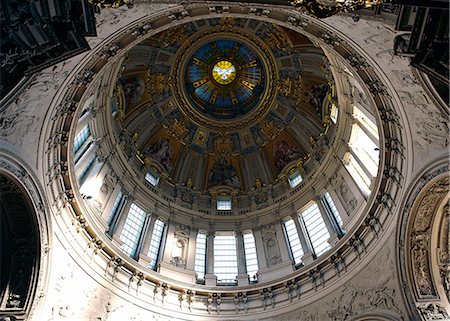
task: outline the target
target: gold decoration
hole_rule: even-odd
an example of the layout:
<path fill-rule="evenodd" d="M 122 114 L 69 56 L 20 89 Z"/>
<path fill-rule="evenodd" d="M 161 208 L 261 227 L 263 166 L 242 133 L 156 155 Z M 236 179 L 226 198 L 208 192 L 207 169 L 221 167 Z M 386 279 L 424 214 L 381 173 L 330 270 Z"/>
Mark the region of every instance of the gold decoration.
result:
<path fill-rule="evenodd" d="M 197 134 L 196 141 L 196 143 L 200 145 L 202 144 L 206 141 L 207 133 L 205 131 L 201 130 L 199 130 Z"/>
<path fill-rule="evenodd" d="M 274 123 L 275 122 L 271 121 L 263 120 L 260 124 L 261 133 L 264 139 L 264 141 L 263 145 L 267 143 L 279 135 L 279 133 L 285 128 L 281 127 L 277 127 Z"/>
<path fill-rule="evenodd" d="M 225 85 L 229 84 L 235 80 L 236 76 L 236 69 L 232 62 L 225 60 L 223 60 L 218 62 L 214 65 L 212 72 L 212 76 L 216 82 L 220 84 Z"/>
<path fill-rule="evenodd" d="M 219 155 L 224 155 L 231 154 L 233 150 L 233 143 L 230 135 L 226 132 L 220 132 L 219 131 L 218 136 L 214 142 L 214 151 Z"/>
<path fill-rule="evenodd" d="M 292 87 L 292 82 L 291 78 L 284 78 L 286 79 L 281 79 L 279 80 L 277 85 L 277 89 L 281 94 L 285 96 L 289 96 L 291 95 Z"/>
<path fill-rule="evenodd" d="M 171 135 L 183 144 L 187 144 L 184 140 L 185 136 L 187 135 L 188 131 L 187 125 L 185 120 L 179 120 L 178 118 L 174 118 L 172 122 L 168 124 L 163 124 L 163 128 Z"/>
<path fill-rule="evenodd" d="M 233 29 L 234 25 L 234 18 L 232 17 L 222 17 L 220 23 L 220 27 L 221 31 L 230 31 Z"/>
<path fill-rule="evenodd" d="M 152 74 L 150 68 L 150 66 L 147 71 L 146 88 L 148 92 L 151 96 L 156 95 L 160 95 L 169 90 L 170 87 L 172 87 L 172 77 L 164 74 L 162 73 L 158 73 Z"/>

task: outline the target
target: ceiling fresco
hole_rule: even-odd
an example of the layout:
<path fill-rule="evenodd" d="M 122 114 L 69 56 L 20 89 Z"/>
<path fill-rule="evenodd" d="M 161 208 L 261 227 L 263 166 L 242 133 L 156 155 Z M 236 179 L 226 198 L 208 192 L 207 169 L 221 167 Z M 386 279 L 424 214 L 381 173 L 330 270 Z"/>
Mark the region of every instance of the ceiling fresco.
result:
<path fill-rule="evenodd" d="M 323 135 L 328 123 L 331 103 L 336 101 L 329 63 L 320 47 L 316 46 L 305 36 L 272 24 L 251 19 L 223 18 L 196 21 L 172 28 L 145 40 L 130 50 L 119 73 L 111 108 L 116 111 L 115 124 L 127 138 L 123 147 L 129 153 L 136 152 L 142 163 L 140 170 L 143 174 L 151 168 L 152 172 L 161 173 L 170 184 L 185 184 L 188 180 L 196 190 L 206 192 L 221 186 L 245 193 L 253 188 L 256 182 L 272 184 L 288 170 L 295 170 L 310 158 L 311 144 Z"/>

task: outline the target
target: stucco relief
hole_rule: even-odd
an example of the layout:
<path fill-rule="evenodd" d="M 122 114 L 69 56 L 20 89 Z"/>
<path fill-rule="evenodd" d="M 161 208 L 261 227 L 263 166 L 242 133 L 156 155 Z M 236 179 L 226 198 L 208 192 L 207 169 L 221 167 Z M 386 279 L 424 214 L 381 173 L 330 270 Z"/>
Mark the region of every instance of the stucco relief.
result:
<path fill-rule="evenodd" d="M 295 320 L 320 321 L 326 320 L 341 321 L 350 320 L 367 313 L 373 312 L 377 311 L 381 315 L 386 312 L 393 313 L 399 316 L 398 320 L 404 320 L 401 316 L 402 312 L 397 301 L 396 292 L 394 289 L 386 287 L 379 287 L 371 289 L 364 288 L 348 285 L 343 288 L 340 292 L 331 299 L 327 300 L 321 300 L 321 308 L 310 311 L 304 310 L 298 310 L 295 312 L 275 318 L 276 321 L 291 321 Z"/>
<path fill-rule="evenodd" d="M 26 103 L 21 104 L 13 103 L 4 112 L 0 114 L 0 139 L 7 141 L 15 145 L 22 145 L 25 135 L 32 133 L 35 134 L 37 129 L 37 125 L 39 118 L 35 116 L 33 112 L 34 108 Z M 36 135 L 34 135 L 36 140 Z"/>
<path fill-rule="evenodd" d="M 262 235 L 268 268 L 282 262 L 280 250 L 278 243 L 276 232 L 274 227 L 265 227 L 262 231 Z"/>
<path fill-rule="evenodd" d="M 450 206 L 448 203 L 444 208 L 444 213 L 439 231 L 440 235 L 437 252 L 438 262 L 440 270 L 440 274 L 442 279 L 442 283 L 446 292 L 447 298 L 450 302 L 450 233 Z"/>
<path fill-rule="evenodd" d="M 396 320 L 404 320 L 404 311 L 400 301 L 396 278 L 394 256 L 393 242 L 392 238 L 386 241 L 386 245 L 384 249 L 377 254 L 373 260 L 375 262 L 383 262 L 383 264 L 378 264 L 370 265 L 339 290 L 315 303 L 291 313 L 280 316 L 274 319 L 277 321 L 292 321 L 296 320 L 319 321 L 327 320 L 340 321 L 352 320 L 366 314 L 375 315 L 389 315 L 390 320 L 394 315 Z M 377 278 L 367 277 L 369 275 L 377 275 Z"/>
<path fill-rule="evenodd" d="M 413 225 L 410 232 L 410 255 L 415 284 L 421 297 L 425 297 L 436 296 L 436 291 L 433 284 L 433 277 L 431 272 L 430 251 L 430 243 L 432 228 L 432 224 L 437 208 L 441 203 L 443 198 L 450 190 L 449 184 L 450 180 L 449 177 L 445 177 L 431 186 L 421 200 L 418 206 Z"/>

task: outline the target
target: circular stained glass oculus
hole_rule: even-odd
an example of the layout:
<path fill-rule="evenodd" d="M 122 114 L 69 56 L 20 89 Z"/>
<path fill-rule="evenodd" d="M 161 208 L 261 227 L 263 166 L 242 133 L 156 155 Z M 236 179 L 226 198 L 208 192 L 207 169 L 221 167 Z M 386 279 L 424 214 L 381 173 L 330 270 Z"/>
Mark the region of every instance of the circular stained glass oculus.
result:
<path fill-rule="evenodd" d="M 231 83 L 235 80 L 236 76 L 236 68 L 230 61 L 222 60 L 215 64 L 212 70 L 212 76 L 216 82 L 220 83 L 218 84 L 226 85 Z"/>
<path fill-rule="evenodd" d="M 215 120 L 232 120 L 251 112 L 260 102 L 264 94 L 266 87 L 265 67 L 257 51 L 244 42 L 234 39 L 214 39 L 204 44 L 192 52 L 188 58 L 184 76 L 185 82 L 185 92 L 190 104 L 202 115 Z"/>

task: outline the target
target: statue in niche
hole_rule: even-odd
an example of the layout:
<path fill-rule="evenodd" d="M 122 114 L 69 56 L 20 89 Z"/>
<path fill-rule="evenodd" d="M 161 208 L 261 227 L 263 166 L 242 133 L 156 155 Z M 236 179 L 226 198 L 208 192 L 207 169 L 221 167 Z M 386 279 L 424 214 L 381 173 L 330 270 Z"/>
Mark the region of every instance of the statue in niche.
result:
<path fill-rule="evenodd" d="M 168 139 L 161 139 L 157 141 L 157 142 L 150 145 L 145 154 L 161 163 L 165 168 L 168 172 L 171 172 L 173 168 L 172 165 L 172 147 Z"/>
<path fill-rule="evenodd" d="M 288 163 L 301 157 L 301 155 L 297 149 L 289 144 L 287 141 L 283 140 L 282 141 L 276 142 L 273 147 L 274 164 L 277 170 L 280 172 Z"/>
<path fill-rule="evenodd" d="M 234 188 L 240 188 L 240 182 L 237 176 L 237 172 L 234 166 L 225 159 L 218 159 L 213 165 L 208 180 L 208 188 L 213 186 L 222 185 L 228 186 Z"/>
<path fill-rule="evenodd" d="M 175 235 L 174 244 L 172 248 L 172 258 L 170 261 L 171 264 L 177 267 L 185 269 L 186 268 L 187 252 L 188 244 L 189 240 L 189 236 L 184 233 L 185 232 L 179 231 L 175 233 Z"/>
<path fill-rule="evenodd" d="M 120 83 L 121 84 L 127 101 L 131 103 L 135 103 L 139 102 L 145 90 L 145 85 L 144 81 L 140 78 L 136 76 L 128 78 L 123 78 L 119 79 Z"/>

